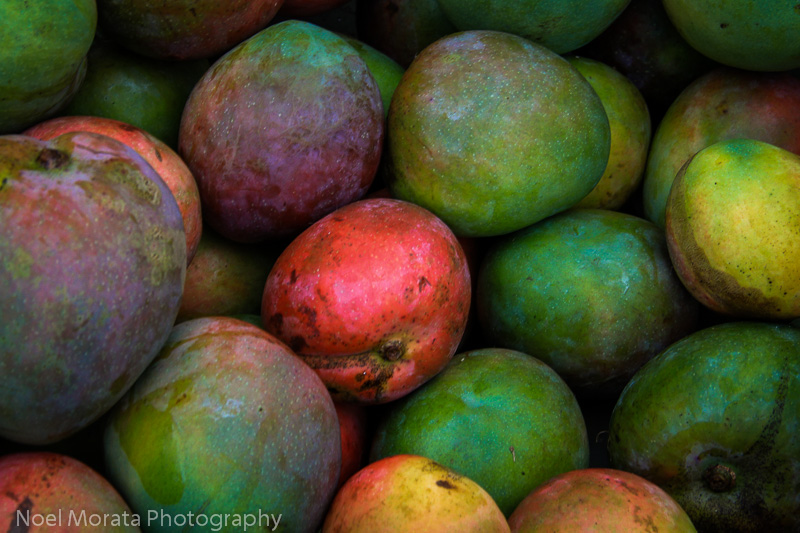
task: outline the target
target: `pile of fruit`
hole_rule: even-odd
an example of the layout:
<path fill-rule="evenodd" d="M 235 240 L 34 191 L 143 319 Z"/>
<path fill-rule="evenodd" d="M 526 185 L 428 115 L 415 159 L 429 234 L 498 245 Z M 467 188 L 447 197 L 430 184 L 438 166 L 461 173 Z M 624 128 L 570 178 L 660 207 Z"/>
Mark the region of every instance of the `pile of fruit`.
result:
<path fill-rule="evenodd" d="M 800 90 L 800 5 L 786 1 L 728 0 L 203 0 L 6 0 L 0 11 L 0 531 L 225 531 L 352 532 L 453 531 L 800 532 Z"/>

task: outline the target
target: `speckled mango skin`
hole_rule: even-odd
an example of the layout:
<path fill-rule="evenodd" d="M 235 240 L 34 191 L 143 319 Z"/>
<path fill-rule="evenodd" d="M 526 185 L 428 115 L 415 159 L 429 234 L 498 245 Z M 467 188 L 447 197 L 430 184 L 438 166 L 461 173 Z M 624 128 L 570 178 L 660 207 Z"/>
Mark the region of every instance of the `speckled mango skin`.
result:
<path fill-rule="evenodd" d="M 719 142 L 700 151 L 678 173 L 668 199 L 666 217 L 668 247 L 675 269 L 684 284 L 696 299 L 712 310 L 735 317 L 771 320 L 787 320 L 800 317 L 800 233 L 800 156 L 764 142 L 742 139 Z"/>
<path fill-rule="evenodd" d="M 0 435 L 19 442 L 35 444 L 53 443 L 83 428 L 107 411 L 126 391 L 155 356 L 168 335 L 178 309 L 186 268 L 186 243 L 180 211 L 169 189 L 148 164 L 132 149 L 109 137 L 83 132 L 65 134 L 47 142 L 21 135 L 0 136 L 0 253 L 4 264 L 0 277 Z"/>
<path fill-rule="evenodd" d="M 388 407 L 376 428 L 369 459 L 374 461 L 397 454 L 414 454 L 427 457 L 475 481 L 489 493 L 506 516 L 538 485 L 561 473 L 589 466 L 589 446 L 585 422 L 575 396 L 562 379 L 546 364 L 525 353 L 498 348 L 484 348 L 456 354 L 445 369 L 426 385 Z"/>
<path fill-rule="evenodd" d="M 504 234 L 524 227 L 573 206 L 593 189 L 605 171 L 610 149 L 610 128 L 603 104 L 587 80 L 568 61 L 544 47 L 509 33 L 476 30 L 451 34 L 426 47 L 409 66 L 394 93 L 388 116 L 386 178 L 392 196 L 422 205 L 444 220 L 458 236 L 480 237 Z"/>
<path fill-rule="evenodd" d="M 506 533 L 509 527 L 505 517 L 489 494 L 474 481 L 422 456 L 402 454 L 372 462 L 351 477 L 337 494 L 323 524 L 322 533 L 369 533 L 389 530 L 399 533 L 416 533 L 420 531 Z"/>
<path fill-rule="evenodd" d="M 197 180 L 203 205 L 204 222 L 223 236 L 242 243 L 295 236 L 328 213 L 362 197 L 372 184 L 381 158 L 385 120 L 379 89 L 366 64 L 353 47 L 332 32 L 307 22 L 291 20 L 273 25 L 240 44 L 213 64 L 195 87 L 184 108 L 179 137 L 179 151 Z"/>
<path fill-rule="evenodd" d="M 168 514 L 262 513 L 282 514 L 279 531 L 315 532 L 336 489 L 341 463 L 340 431 L 334 404 L 318 376 L 281 342 L 255 325 L 230 317 L 204 317 L 177 324 L 156 360 L 115 408 L 107 422 L 104 441 L 107 475 L 136 512 L 145 518 L 151 509 Z M 167 522 L 154 521 L 149 531 L 174 531 Z M 229 524 L 220 531 L 243 531 Z"/>
<path fill-rule="evenodd" d="M 469 267 L 463 249 L 451 230 L 430 212 L 414 204 L 394 199 L 372 198 L 352 203 L 323 218 L 291 242 L 275 262 L 264 287 L 261 314 L 266 329 L 285 342 L 321 376 L 335 399 L 369 404 L 389 402 L 407 394 L 429 380 L 443 368 L 452 357 L 465 331 L 471 301 L 471 287 Z"/>
<path fill-rule="evenodd" d="M 156 171 L 167 186 L 175 199 L 181 212 L 186 237 L 187 265 L 192 262 L 202 233 L 202 217 L 199 191 L 193 176 L 187 166 L 175 151 L 155 136 L 133 125 L 113 119 L 95 116 L 82 116 L 73 115 L 54 118 L 40 122 L 22 133 L 43 140 L 49 140 L 66 133 L 82 131 L 100 134 L 113 138 L 132 148 Z"/>
<path fill-rule="evenodd" d="M 611 135 L 609 158 L 604 173 L 597 184 L 588 195 L 578 202 L 574 207 L 587 208 L 620 209 L 640 183 L 644 172 L 650 143 L 651 131 L 650 115 L 644 97 L 630 80 L 611 67 L 599 61 L 579 56 L 569 56 L 565 58 L 586 78 L 600 98 L 608 117 Z"/>
<path fill-rule="evenodd" d="M 10 532 L 43 533 L 76 533 L 99 529 L 112 533 L 136 533 L 140 531 L 132 515 L 132 511 L 113 486 L 95 470 L 73 458 L 59 453 L 32 451 L 10 454 L 0 458 L 0 529 Z M 89 522 L 91 515 L 110 515 L 101 526 L 92 526 Z M 39 517 L 34 515 L 43 515 L 45 520 L 50 516 L 55 525 L 41 524 Z"/>
<path fill-rule="evenodd" d="M 755 0 L 727 0 L 723 2 L 712 0 L 664 0 L 664 6 L 672 22 L 680 33 L 692 47 L 716 61 L 740 69 L 759 71 L 782 71 L 800 67 L 800 5 L 794 0 L 774 0 L 770 2 Z"/>
<path fill-rule="evenodd" d="M 686 513 L 669 494 L 653 483 L 635 474 L 610 468 L 587 468 L 575 470 L 556 476 L 532 491 L 517 507 L 508 520 L 512 533 L 543 533 L 557 531 L 561 533 L 625 533 L 642 531 L 664 533 L 695 533 L 696 529 Z"/>
<path fill-rule="evenodd" d="M 667 198 L 676 175 L 685 162 L 700 150 L 716 142 L 738 138 L 748 138 L 770 143 L 800 155 L 800 78 L 786 73 L 753 73 L 722 67 L 713 70 L 694 81 L 672 103 L 659 123 L 653 136 L 643 182 L 643 204 L 645 217 L 664 228 Z"/>
<path fill-rule="evenodd" d="M 82 83 L 87 71 L 87 54 L 94 38 L 97 24 L 97 9 L 95 0 L 76 0 L 67 2 L 60 0 L 6 0 L 0 4 L 0 134 L 19 133 L 25 128 L 56 113 L 66 105 Z"/>
<path fill-rule="evenodd" d="M 478 277 L 476 307 L 482 330 L 494 345 L 519 350 L 539 358 L 554 368 L 579 396 L 615 396 L 640 366 L 672 343 L 695 329 L 700 306 L 683 286 L 674 271 L 666 245 L 663 231 L 651 222 L 629 214 L 597 209 L 575 209 L 560 214 L 496 241 L 486 252 Z"/>
<path fill-rule="evenodd" d="M 273 18 L 282 4 L 282 0 L 173 0 L 165 3 L 161 0 L 98 0 L 98 24 L 103 33 L 125 47 L 137 53 L 158 59 L 175 60 L 185 60 L 217 57 L 264 28 Z"/>
<path fill-rule="evenodd" d="M 798 531 L 800 524 L 800 331 L 792 326 L 755 322 L 729 322 L 701 330 L 672 345 L 646 365 L 633 377 L 614 407 L 609 426 L 608 451 L 611 465 L 644 477 L 662 487 L 686 510 L 698 531 L 755 533 L 769 531 Z"/>
<path fill-rule="evenodd" d="M 589 42 L 600 34 L 624 9 L 631 0 L 438 0 L 443 12 L 459 30 L 496 30 L 518 35 L 538 43 L 559 54 L 567 53 Z"/>

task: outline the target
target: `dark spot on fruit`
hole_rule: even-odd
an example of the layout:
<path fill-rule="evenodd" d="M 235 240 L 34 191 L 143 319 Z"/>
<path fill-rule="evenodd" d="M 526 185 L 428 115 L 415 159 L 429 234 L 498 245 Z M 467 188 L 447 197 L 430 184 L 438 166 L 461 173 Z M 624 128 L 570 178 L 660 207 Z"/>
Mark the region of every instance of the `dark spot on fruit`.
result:
<path fill-rule="evenodd" d="M 29 527 L 26 522 L 18 518 L 20 515 L 25 517 L 26 520 L 29 520 L 31 511 L 33 507 L 33 502 L 27 497 L 20 502 L 13 514 L 13 518 L 9 527 L 6 533 L 26 533 L 29 531 Z"/>
<path fill-rule="evenodd" d="M 448 481 L 446 480 L 436 480 L 436 485 L 443 488 L 452 490 L 456 487 Z"/>
<path fill-rule="evenodd" d="M 154 149 L 154 151 L 155 155 L 159 162 L 163 161 L 163 158 L 160 151 L 158 149 Z"/>
<path fill-rule="evenodd" d="M 719 493 L 724 492 L 728 492 L 734 488 L 736 484 L 736 474 L 730 467 L 720 464 L 715 464 L 704 471 L 702 475 L 703 482 L 711 491 Z"/>
<path fill-rule="evenodd" d="M 380 349 L 380 355 L 385 359 L 389 361 L 396 361 L 404 355 L 405 351 L 405 345 L 401 340 L 393 339 L 383 344 Z"/>
<path fill-rule="evenodd" d="M 431 284 L 424 275 L 419 280 L 418 285 L 418 289 L 420 293 L 421 293 L 424 288 L 428 286 L 431 286 Z"/>
<path fill-rule="evenodd" d="M 720 23 L 720 28 L 723 29 L 727 28 L 729 25 L 729 23 Z"/>
<path fill-rule="evenodd" d="M 197 18 L 197 14 L 195 8 L 191 7 L 189 10 L 193 17 Z"/>
<path fill-rule="evenodd" d="M 295 284 L 298 279 L 298 277 L 295 269 L 293 269 L 290 275 L 290 284 Z"/>
<path fill-rule="evenodd" d="M 296 353 L 298 353 L 308 346 L 306 341 L 302 336 L 296 335 L 291 338 L 288 343 L 291 349 Z"/>
<path fill-rule="evenodd" d="M 4 177 L 0 183 L 0 190 L 1 190 L 6 186 L 8 182 L 8 178 L 6 177 Z"/>
<path fill-rule="evenodd" d="M 45 148 L 38 154 L 36 161 L 42 168 L 49 170 L 62 167 L 62 166 L 66 165 L 70 158 L 69 154 L 55 149 Z"/>
<path fill-rule="evenodd" d="M 268 318 L 267 324 L 269 331 L 280 337 L 282 330 L 282 326 L 283 318 L 281 313 L 277 313 Z"/>

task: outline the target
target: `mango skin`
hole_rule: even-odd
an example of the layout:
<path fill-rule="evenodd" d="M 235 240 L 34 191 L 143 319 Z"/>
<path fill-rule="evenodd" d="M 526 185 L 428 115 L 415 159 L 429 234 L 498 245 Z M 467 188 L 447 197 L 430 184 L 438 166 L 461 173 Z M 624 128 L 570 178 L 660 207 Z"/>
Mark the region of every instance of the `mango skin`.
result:
<path fill-rule="evenodd" d="M 631 0 L 536 0 L 438 0 L 442 10 L 459 30 L 496 30 L 518 35 L 542 45 L 559 54 L 570 52 L 584 45 L 601 33 L 625 8 Z"/>
<path fill-rule="evenodd" d="M 337 494 L 326 517 L 321 533 L 365 533 L 390 530 L 399 533 L 412 533 L 422 531 L 477 531 L 489 533 L 508 533 L 509 527 L 505 517 L 491 497 L 483 488 L 472 480 L 425 457 L 409 454 L 400 454 L 370 463 L 347 481 Z"/>
<path fill-rule="evenodd" d="M 85 77 L 87 66 L 86 57 L 94 38 L 97 25 L 97 9 L 95 0 L 79 0 L 67 2 L 59 0 L 38 0 L 34 2 L 23 0 L 10 0 L 0 3 L 0 134 L 18 133 L 37 122 L 54 114 L 64 107 L 77 90 Z"/>
<path fill-rule="evenodd" d="M 519 502 L 533 489 L 553 476 L 573 469 L 589 467 L 589 447 L 585 423 L 575 396 L 561 378 L 546 364 L 525 353 L 499 348 L 482 348 L 455 355 L 446 368 L 425 386 L 389 406 L 378 423 L 370 452 L 370 462 L 398 454 L 414 454 L 427 457 L 475 481 L 489 493 L 506 516 L 510 515 Z"/>
<path fill-rule="evenodd" d="M 567 56 L 566 58 L 587 80 L 600 98 L 609 121 L 610 131 L 610 152 L 605 171 L 591 192 L 574 206 L 578 208 L 596 208 L 617 210 L 621 208 L 639 185 L 643 176 L 650 144 L 651 132 L 650 116 L 647 104 L 642 94 L 630 80 L 607 64 L 592 59 L 579 56 Z"/>
<path fill-rule="evenodd" d="M 151 510 L 167 514 L 214 513 L 282 513 L 281 531 L 311 532 L 320 525 L 325 509 L 333 497 L 341 466 L 341 447 L 339 423 L 333 402 L 317 375 L 278 340 L 257 326 L 231 317 L 205 317 L 177 324 L 156 360 L 108 417 L 104 439 L 106 474 L 137 513 L 146 518 Z M 167 522 L 154 521 L 149 531 L 174 531 Z M 242 531 L 229 524 L 220 531 Z"/>
<path fill-rule="evenodd" d="M 800 331 L 791 326 L 758 322 L 728 322 L 701 330 L 682 339 L 654 358 L 635 375 L 620 396 L 613 410 L 609 427 L 608 451 L 611 466 L 637 474 L 662 487 L 683 507 L 699 531 L 730 532 L 797 531 L 800 526 L 800 384 Z"/>
<path fill-rule="evenodd" d="M 588 468 L 570 471 L 554 477 L 533 490 L 517 507 L 508 520 L 512 533 L 543 533 L 557 531 L 561 533 L 620 533 L 638 531 L 651 531 L 663 533 L 695 533 L 696 529 L 686 513 L 669 494 L 653 483 L 635 474 L 611 468 Z"/>
<path fill-rule="evenodd" d="M 180 61 L 158 60 L 128 51 L 107 40 L 96 39 L 87 56 L 88 64 L 86 75 L 75 94 L 58 115 L 69 116 L 75 115 L 105 117 L 132 125 L 148 132 L 176 151 L 182 111 L 194 85 L 211 65 L 207 59 Z"/>
<path fill-rule="evenodd" d="M 602 102 L 587 80 L 565 59 L 542 46 L 509 33 L 476 30 L 451 34 L 426 47 L 409 66 L 395 91 L 389 111 L 387 134 L 386 180 L 392 196 L 424 206 L 446 222 L 458 236 L 481 237 L 510 233 L 573 206 L 593 189 L 605 171 L 610 149 L 610 128 Z"/>
<path fill-rule="evenodd" d="M 306 22 L 290 20 L 269 27 L 241 43 L 214 63 L 198 83 L 186 103 L 179 133 L 179 151 L 198 182 L 206 224 L 226 238 L 245 243 L 296 236 L 317 220 L 336 209 L 363 197 L 374 180 L 382 152 L 385 122 L 380 91 L 365 62 L 347 42 L 330 31 Z"/>
<path fill-rule="evenodd" d="M 419 52 L 436 40 L 457 31 L 455 27 L 443 13 L 437 0 L 356 0 L 356 16 L 357 34 L 364 42 L 382 52 L 394 60 L 404 68 L 407 68 Z"/>
<path fill-rule="evenodd" d="M 643 182 L 643 204 L 645 217 L 661 227 L 665 227 L 665 211 L 670 189 L 677 173 L 687 160 L 701 149 L 719 141 L 738 138 L 749 138 L 770 143 L 800 155 L 800 77 L 785 73 L 752 73 L 720 66 L 701 76 L 688 86 L 673 102 L 658 125 L 653 136 Z"/>
<path fill-rule="evenodd" d="M 783 0 L 767 2 L 756 0 L 727 0 L 723 2 L 712 0 L 664 0 L 664 6 L 674 26 L 690 45 L 713 60 L 736 68 L 757 71 L 784 71 L 800 67 L 800 9 L 794 0 Z"/>
<path fill-rule="evenodd" d="M 708 308 L 732 317 L 771 320 L 789 320 L 800 316 L 800 280 L 797 275 L 800 264 L 800 241 L 796 229 L 800 223 L 800 156 L 767 143 L 744 139 L 717 142 L 699 152 L 678 172 L 668 200 L 666 216 L 668 248 L 677 273 L 693 296 Z"/>
<path fill-rule="evenodd" d="M 23 135 L 0 136 L 0 255 L 5 265 L 0 271 L 0 404 L 0 435 L 22 443 L 41 444 L 56 442 L 82 429 L 108 411 L 147 367 L 166 339 L 178 310 L 186 270 L 186 242 L 181 213 L 171 192 L 155 171 L 133 149 L 107 136 L 73 131 L 46 142 Z"/>
<path fill-rule="evenodd" d="M 167 186 L 175 199 L 181 212 L 186 238 L 186 247 L 187 265 L 191 263 L 197 249 L 202 232 L 202 218 L 199 191 L 194 178 L 187 166 L 174 150 L 152 134 L 133 125 L 114 119 L 91 115 L 85 116 L 70 115 L 57 117 L 40 122 L 25 130 L 22 134 L 44 140 L 49 140 L 65 133 L 80 131 L 100 134 L 115 139 L 132 148 L 155 170 Z"/>
<path fill-rule="evenodd" d="M 695 329 L 700 306 L 682 285 L 673 268 L 662 231 L 649 221 L 628 214 L 598 209 L 575 209 L 555 216 L 494 242 L 484 258 L 478 278 L 476 305 L 482 331 L 493 344 L 530 353 L 554 368 L 579 396 L 612 396 L 617 394 L 641 365 L 672 343 Z"/>
<path fill-rule="evenodd" d="M 153 58 L 177 61 L 218 57 L 267 26 L 283 3 L 283 0 L 174 0 L 167 3 L 160 0 L 98 0 L 98 16 L 99 26 L 103 33 L 133 52 Z"/>
<path fill-rule="evenodd" d="M 96 471 L 80 461 L 64 454 L 41 451 L 29 451 L 9 454 L 0 458 L 0 529 L 10 532 L 43 533 L 78 533 L 100 528 L 109 533 L 139 533 L 141 520 L 136 520 L 130 508 L 110 482 Z M 56 525 L 35 526 L 39 519 L 36 515 L 53 516 Z M 91 515 L 105 515 L 110 515 L 102 526 L 98 527 L 89 522 Z"/>

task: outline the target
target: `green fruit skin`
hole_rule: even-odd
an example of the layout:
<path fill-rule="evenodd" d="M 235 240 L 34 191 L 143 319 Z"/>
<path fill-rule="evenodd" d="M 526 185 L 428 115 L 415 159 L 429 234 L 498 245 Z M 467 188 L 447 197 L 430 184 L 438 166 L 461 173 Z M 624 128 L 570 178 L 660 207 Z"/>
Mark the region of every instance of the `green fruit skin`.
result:
<path fill-rule="evenodd" d="M 69 103 L 59 114 L 63 115 L 96 116 L 114 119 L 138 127 L 153 135 L 173 149 L 177 148 L 178 133 L 183 109 L 193 87 L 210 65 L 206 59 L 187 61 L 163 61 L 131 53 L 106 42 L 97 42 L 89 51 L 87 73 L 81 85 Z"/>
<path fill-rule="evenodd" d="M 682 92 L 671 105 L 656 129 L 652 140 L 643 182 L 644 216 L 661 227 L 665 226 L 666 202 L 676 174 L 688 159 L 703 148 L 720 141 L 739 138 L 748 138 L 770 143 L 800 155 L 800 78 L 791 74 L 773 73 L 753 73 L 722 67 L 713 70 L 697 79 Z"/>
<path fill-rule="evenodd" d="M 532 489 L 556 474 L 588 466 L 589 450 L 585 423 L 575 397 L 560 377 L 544 363 L 524 353 L 498 348 L 485 348 L 457 354 L 439 375 L 409 396 L 391 404 L 379 422 L 370 451 L 370 462 L 396 454 L 414 454 L 427 457 L 475 481 L 488 492 L 507 517 Z"/>
<path fill-rule="evenodd" d="M 469 30 L 482 29 L 502 31 L 518 35 L 543 45 L 559 54 L 567 53 L 586 44 L 605 30 L 624 9 L 631 0 L 539 0 L 535 1 L 525 0 L 439 0 L 440 8 L 459 30 Z"/>
<path fill-rule="evenodd" d="M 498 235 L 515 231 L 572 206 L 594 189 L 605 169 L 610 151 L 610 125 L 601 101 L 587 80 L 562 57 L 541 46 L 514 35 L 493 31 L 471 31 L 452 34 L 426 47 L 406 71 L 393 96 L 388 118 L 387 179 L 392 196 L 422 205 L 444 220 L 458 236 L 477 237 Z"/>
<path fill-rule="evenodd" d="M 169 333 L 179 307 L 186 266 L 186 240 L 181 212 L 168 187 L 139 154 L 119 141 L 95 133 L 71 132 L 46 142 L 23 135 L 0 136 L 0 255 L 3 259 L 0 283 L 0 435 L 25 444 L 55 443 L 89 425 L 112 407 L 152 361 Z"/>
<path fill-rule="evenodd" d="M 280 531 L 305 532 L 315 531 L 336 488 L 341 464 L 340 430 L 334 404 L 318 376 L 282 343 L 255 325 L 230 317 L 206 317 L 185 322 L 175 326 L 160 355 L 109 416 L 104 437 L 105 460 L 109 478 L 143 521 L 154 512 L 170 516 L 203 513 L 207 515 L 259 513 L 282 514 Z M 149 523 L 148 532 L 182 530 L 160 519 Z M 230 523 L 219 531 L 243 531 Z"/>
<path fill-rule="evenodd" d="M 688 293 L 673 270 L 662 230 L 650 222 L 632 215 L 605 210 L 577 209 L 560 214 L 496 241 L 486 253 L 478 277 L 476 305 L 482 331 L 496 345 L 531 353 L 554 368 L 579 396 L 609 396 L 617 394 L 641 365 L 672 343 L 695 329 L 700 306 Z"/>
<path fill-rule="evenodd" d="M 800 156 L 770 144 L 748 139 L 736 139 L 716 143 L 695 154 L 679 172 L 673 184 L 667 205 L 666 218 L 669 252 L 678 275 L 695 298 L 714 311 L 740 318 L 771 320 L 787 320 L 800 317 L 800 280 L 797 275 L 800 264 L 800 241 L 796 229 L 800 223 Z"/>
<path fill-rule="evenodd" d="M 759 71 L 781 71 L 800 67 L 800 8 L 795 0 L 775 0 L 767 2 L 756 0 L 727 0 L 723 2 L 712 0 L 664 0 L 664 6 L 675 27 L 691 46 L 715 61 L 740 69 Z"/>
<path fill-rule="evenodd" d="M 0 4 L 0 134 L 18 133 L 27 127 L 54 114 L 66 104 L 78 88 L 85 76 L 87 67 L 86 56 L 94 38 L 97 24 L 97 11 L 95 0 L 79 0 L 67 2 L 59 0 L 6 0 Z"/>
<path fill-rule="evenodd" d="M 800 524 L 800 331 L 790 326 L 756 322 L 729 322 L 703 329 L 675 343 L 642 368 L 632 379 L 620 396 L 611 416 L 608 449 L 611 466 L 640 475 L 664 488 L 686 511 L 699 531 L 730 532 L 798 531 Z M 729 482 L 731 471 L 735 476 L 734 484 Z"/>
<path fill-rule="evenodd" d="M 391 100 L 395 90 L 400 81 L 405 70 L 394 60 L 382 52 L 358 39 L 343 34 L 339 35 L 346 40 L 356 51 L 365 62 L 377 84 L 380 92 L 384 111 L 384 117 L 388 117 L 388 111 Z"/>
<path fill-rule="evenodd" d="M 651 129 L 650 116 L 644 97 L 630 80 L 608 65 L 592 59 L 575 56 L 571 56 L 566 59 L 586 78 L 600 98 L 609 120 L 611 136 L 609 159 L 605 170 L 600 180 L 591 192 L 574 206 L 588 208 L 618 209 L 622 207 L 640 183 L 643 175 L 650 143 Z"/>

